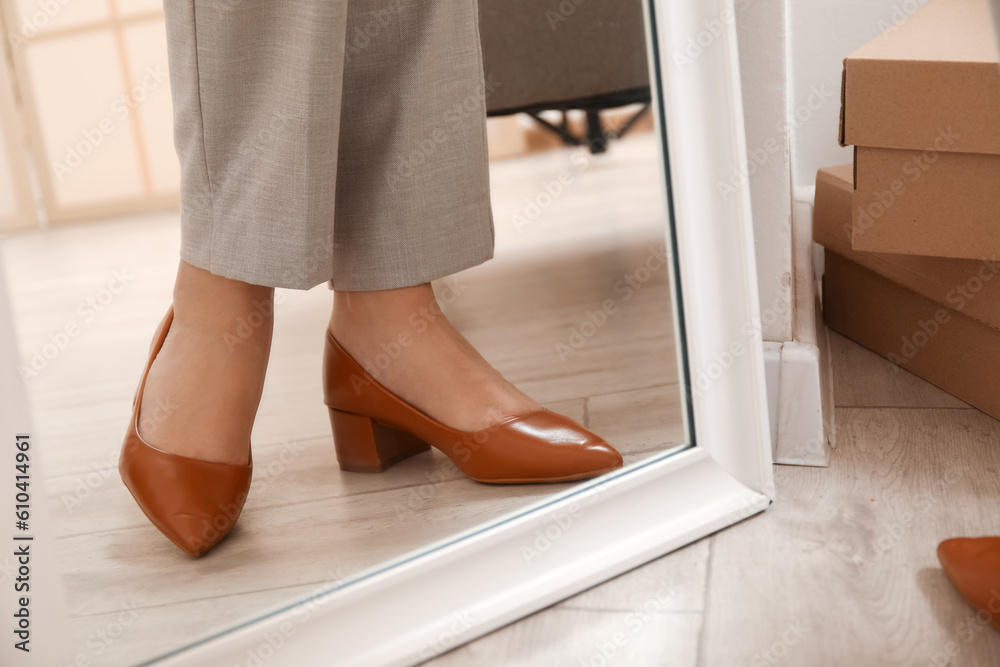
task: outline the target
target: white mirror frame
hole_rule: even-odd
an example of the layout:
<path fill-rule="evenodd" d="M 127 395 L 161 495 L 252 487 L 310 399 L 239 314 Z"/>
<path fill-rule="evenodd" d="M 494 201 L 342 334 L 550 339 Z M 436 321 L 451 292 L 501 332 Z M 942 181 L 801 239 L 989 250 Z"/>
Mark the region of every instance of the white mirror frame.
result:
<path fill-rule="evenodd" d="M 688 371 L 694 445 L 680 452 L 663 454 L 573 488 L 485 526 L 458 535 L 344 581 L 333 581 L 310 598 L 147 663 L 163 667 L 244 664 L 251 651 L 269 665 L 408 665 L 423 661 L 766 509 L 774 495 L 749 192 L 745 187 L 723 199 L 716 186 L 747 164 L 733 0 L 653 0 L 653 8 L 646 7 L 650 49 L 661 78 L 652 77 L 658 134 L 667 139 L 675 237 L 667 236 L 668 247 L 676 244 L 681 300 L 680 317 Z M 4 436 L 18 417 L 6 414 Z"/>

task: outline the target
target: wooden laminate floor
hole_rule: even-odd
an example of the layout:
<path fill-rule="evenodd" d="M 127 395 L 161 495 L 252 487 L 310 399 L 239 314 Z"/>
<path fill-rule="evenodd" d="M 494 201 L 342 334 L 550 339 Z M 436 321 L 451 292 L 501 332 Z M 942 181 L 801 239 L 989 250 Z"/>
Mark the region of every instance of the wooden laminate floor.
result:
<path fill-rule="evenodd" d="M 153 325 L 167 302 L 177 244 L 176 218 L 166 215 L 12 238 L 4 243 L 24 352 L 28 357 L 72 320 L 81 330 L 29 383 L 52 501 L 59 521 L 77 644 L 92 664 L 127 664 L 204 633 L 205 618 L 225 624 L 364 567 L 364 558 L 381 559 L 437 535 L 431 516 L 469 526 L 536 499 L 545 490 L 525 489 L 516 497 L 451 476 L 439 456 L 411 460 L 378 477 L 349 475 L 337 471 L 318 391 L 318 358 L 329 296 L 323 288 L 306 293 L 284 293 L 266 395 L 254 434 L 256 472 L 251 500 L 237 532 L 211 560 L 187 561 L 146 524 L 120 484 L 114 466 L 130 399 Z M 1000 634 L 983 625 L 951 589 L 935 559 L 935 546 L 946 536 L 1000 534 L 1000 423 L 837 335 L 832 336 L 839 444 L 829 469 L 776 466 L 777 501 L 768 511 L 430 661 L 432 667 L 480 665 L 543 666 L 916 666 L 989 667 L 1000 665 Z M 657 243 L 651 195 L 608 198 L 591 191 L 598 174 L 625 192 L 637 174 L 600 161 L 573 172 L 580 187 L 557 198 L 541 217 L 518 231 L 513 219 L 566 162 L 549 154 L 520 183 L 500 170 L 520 163 L 498 163 L 493 186 L 499 248 L 509 248 L 510 270 L 491 262 L 459 279 L 463 292 L 448 313 L 504 373 L 547 405 L 584 421 L 635 458 L 680 440 L 673 356 L 654 344 L 671 338 L 664 283 L 652 281 L 567 362 L 553 363 L 553 346 L 584 320 L 587 309 Z M 86 300 L 102 294 L 115 269 L 131 275 L 126 288 L 90 318 Z M 123 634 L 110 643 L 97 639 L 124 607 L 136 607 Z M 575 247 L 545 241 L 569 227 Z M 247 584 L 245 563 L 262 563 L 257 580 Z M 580 225 L 593 216 L 611 224 Z"/>
<path fill-rule="evenodd" d="M 777 500 L 765 513 L 625 574 L 426 663 L 430 667 L 477 665 L 595 667 L 614 665 L 633 667 L 761 667 L 781 665 L 792 667 L 995 667 L 1000 664 L 1000 636 L 955 594 L 936 561 L 936 544 L 951 536 L 1000 535 L 1000 423 L 837 334 L 832 334 L 838 443 L 830 468 L 775 466 Z"/>
<path fill-rule="evenodd" d="M 8 238 L 3 245 L 23 358 L 36 371 L 27 381 L 47 489 L 57 522 L 58 542 L 80 665 L 129 665 L 236 624 L 433 542 L 524 507 L 568 485 L 492 486 L 469 481 L 436 451 L 409 459 L 380 475 L 344 473 L 337 468 L 320 382 L 322 343 L 332 297 L 324 285 L 307 292 L 278 291 L 274 342 L 264 395 L 253 433 L 255 472 L 250 497 L 234 533 L 203 558 L 192 560 L 163 538 L 142 515 L 117 476 L 117 455 L 153 330 L 169 302 L 180 234 L 176 213 L 82 225 Z M 598 160 L 578 151 L 557 151 L 494 163 L 492 191 L 497 243 L 496 259 L 436 285 L 450 318 L 499 370 L 549 408 L 571 416 L 607 438 L 632 462 L 684 442 L 666 267 L 651 260 L 663 254 L 666 223 L 652 133 L 626 139 Z M 598 312 L 610 299 L 615 312 Z"/>

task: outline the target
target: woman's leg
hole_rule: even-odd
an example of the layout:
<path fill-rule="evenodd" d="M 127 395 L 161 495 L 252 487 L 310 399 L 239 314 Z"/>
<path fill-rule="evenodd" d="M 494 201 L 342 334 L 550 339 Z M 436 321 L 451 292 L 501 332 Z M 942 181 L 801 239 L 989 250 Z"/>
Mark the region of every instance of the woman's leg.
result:
<path fill-rule="evenodd" d="M 149 371 L 140 408 L 139 433 L 148 444 L 166 452 L 198 459 L 241 465 L 247 463 L 251 429 L 261 396 L 271 341 L 273 321 L 273 289 L 219 277 L 181 260 L 173 292 L 173 320 L 166 338 Z"/>
<path fill-rule="evenodd" d="M 493 229 L 489 195 L 488 157 L 485 136 L 485 97 L 496 82 L 487 87 L 482 69 L 476 0 L 435 0 L 417 3 L 379 0 L 351 0 L 348 13 L 337 187 L 333 285 L 336 291 L 330 329 L 342 346 L 388 388 L 405 401 L 451 427 L 469 431 L 490 426 L 505 416 L 529 413 L 541 407 L 506 381 L 460 334 L 439 309 L 429 282 L 490 259 L 493 251 Z"/>
<path fill-rule="evenodd" d="M 249 438 L 262 390 L 272 332 L 272 287 L 308 288 L 330 279 L 333 259 L 333 214 L 347 2 L 341 1 L 292 0 L 227 2 L 164 0 L 174 122 L 174 139 L 181 167 L 181 257 L 171 314 L 165 317 L 151 347 L 152 363 L 138 389 L 143 394 L 125 434 L 118 466 L 124 483 L 153 525 L 185 552 L 198 557 L 228 535 L 242 511 L 253 477 Z"/>
<path fill-rule="evenodd" d="M 181 167 L 182 256 L 174 289 L 174 318 L 163 346 L 150 369 L 140 409 L 139 433 L 150 444 L 169 453 L 210 461 L 245 464 L 250 433 L 261 394 L 271 340 L 274 286 L 307 289 L 331 278 L 333 257 L 333 217 L 347 3 L 306 0 L 226 3 L 166 0 L 164 4 L 174 118 L 174 139 Z"/>

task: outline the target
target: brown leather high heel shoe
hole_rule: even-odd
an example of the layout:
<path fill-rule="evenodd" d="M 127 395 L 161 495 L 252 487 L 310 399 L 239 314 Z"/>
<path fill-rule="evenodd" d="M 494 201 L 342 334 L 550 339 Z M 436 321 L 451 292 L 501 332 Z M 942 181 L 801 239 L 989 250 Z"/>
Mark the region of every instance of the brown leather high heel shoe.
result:
<path fill-rule="evenodd" d="M 138 432 L 139 414 L 146 379 L 153 362 L 162 347 L 173 318 L 172 306 L 159 326 L 154 337 L 147 363 L 135 395 L 131 420 L 123 443 L 119 464 L 121 478 L 141 509 L 154 526 L 182 550 L 193 556 L 200 556 L 224 538 L 233 528 L 241 512 L 249 490 L 252 473 L 252 454 L 245 466 L 200 460 L 168 453 L 151 446 L 142 439 Z"/>
<path fill-rule="evenodd" d="M 580 480 L 598 476 L 622 466 L 623 460 L 619 452 L 597 436 L 568 418 L 545 409 L 521 416 L 511 417 L 492 427 L 476 432 L 459 431 L 442 424 L 405 402 L 376 381 L 338 342 L 327 330 L 323 370 L 325 402 L 329 409 L 338 461 L 343 470 L 359 472 L 381 472 L 401 460 L 434 447 L 445 453 L 464 474 L 477 481 L 491 483 L 530 483 Z"/>
<path fill-rule="evenodd" d="M 947 577 L 960 595 L 982 619 L 990 623 L 996 630 L 1000 632 L 1000 537 L 980 537 L 978 538 L 956 538 L 948 539 L 940 543 L 937 550 L 938 558 Z"/>

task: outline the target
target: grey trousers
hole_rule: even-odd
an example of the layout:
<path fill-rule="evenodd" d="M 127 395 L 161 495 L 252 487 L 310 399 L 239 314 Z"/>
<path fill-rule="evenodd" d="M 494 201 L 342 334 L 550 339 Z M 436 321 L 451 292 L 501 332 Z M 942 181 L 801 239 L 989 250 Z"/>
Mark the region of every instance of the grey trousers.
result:
<path fill-rule="evenodd" d="M 480 263 L 493 256 L 493 237 L 485 127 L 485 99 L 476 0 L 165 0 L 170 82 L 174 109 L 174 140 L 181 167 L 182 259 L 217 275 L 259 285 L 306 289 L 327 281 L 338 290 L 388 289 L 423 283 Z"/>

